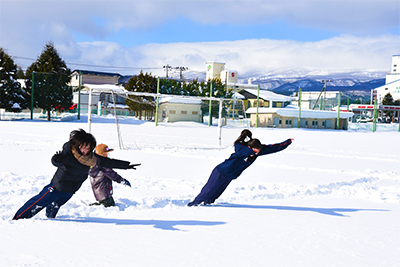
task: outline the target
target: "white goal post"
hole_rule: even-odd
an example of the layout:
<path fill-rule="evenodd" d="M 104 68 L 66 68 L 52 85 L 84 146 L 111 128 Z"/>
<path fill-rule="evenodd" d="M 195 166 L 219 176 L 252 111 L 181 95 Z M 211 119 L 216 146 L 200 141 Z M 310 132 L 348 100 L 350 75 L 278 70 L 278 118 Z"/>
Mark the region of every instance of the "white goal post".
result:
<path fill-rule="evenodd" d="M 115 110 L 116 105 L 115 100 L 115 95 L 121 96 L 127 98 L 130 96 L 140 96 L 144 97 L 147 96 L 154 97 L 157 101 L 158 106 L 158 99 L 164 97 L 170 97 L 186 99 L 206 100 L 210 101 L 218 101 L 219 105 L 218 132 L 218 145 L 221 146 L 222 120 L 223 101 L 231 101 L 242 102 L 244 107 L 243 100 L 239 99 L 233 99 L 210 97 L 188 96 L 182 95 L 160 94 L 155 93 L 135 92 L 131 92 L 126 90 L 121 86 L 105 84 L 103 85 L 96 85 L 86 84 L 85 87 L 89 88 L 88 108 L 88 130 L 90 134 L 92 130 L 92 109 L 90 108 L 92 105 L 92 96 L 93 92 L 100 93 L 111 93 L 113 97 L 112 98 L 114 102 L 114 111 L 117 129 L 118 140 L 120 149 L 124 149 L 117 113 Z M 246 123 L 246 129 L 248 125 L 247 119 L 244 113 L 244 119 Z M 155 116 L 156 126 L 157 124 L 158 117 L 157 114 Z"/>

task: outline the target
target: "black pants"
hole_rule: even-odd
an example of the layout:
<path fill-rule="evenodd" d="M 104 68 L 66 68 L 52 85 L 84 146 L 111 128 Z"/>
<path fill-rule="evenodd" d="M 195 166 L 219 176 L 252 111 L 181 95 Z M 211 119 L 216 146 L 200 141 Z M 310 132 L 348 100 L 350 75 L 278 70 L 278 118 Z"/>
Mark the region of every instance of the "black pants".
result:
<path fill-rule="evenodd" d="M 25 218 L 30 218 L 39 212 L 44 208 L 46 208 L 46 216 L 50 218 L 55 218 L 58 211 L 60 207 L 66 203 L 73 195 L 72 193 L 61 192 L 54 188 L 54 186 L 51 182 L 50 184 L 45 186 L 39 194 L 33 197 L 26 202 L 17 212 L 12 219 L 15 220 Z"/>
<path fill-rule="evenodd" d="M 217 168 L 214 168 L 207 182 L 203 187 L 199 195 L 192 201 L 192 205 L 198 205 L 204 202 L 205 204 L 209 204 L 214 203 L 217 198 L 222 194 L 233 179 L 226 177 L 219 172 Z"/>

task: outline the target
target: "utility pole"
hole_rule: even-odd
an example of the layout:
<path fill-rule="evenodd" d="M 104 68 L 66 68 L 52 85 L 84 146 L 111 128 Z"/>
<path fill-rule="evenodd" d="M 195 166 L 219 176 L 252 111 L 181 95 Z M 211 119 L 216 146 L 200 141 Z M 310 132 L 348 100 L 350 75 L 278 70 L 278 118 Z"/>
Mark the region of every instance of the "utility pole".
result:
<path fill-rule="evenodd" d="M 172 71 L 172 69 L 177 70 L 180 72 L 180 81 L 184 80 L 183 79 L 183 77 L 182 72 L 190 69 L 187 67 L 173 67 L 169 65 L 166 65 L 162 67 L 165 69 L 166 73 L 166 78 L 168 78 L 168 71 Z"/>
<path fill-rule="evenodd" d="M 188 70 L 188 67 L 175 67 L 175 69 L 179 70 L 180 74 L 180 81 L 184 80 L 183 79 L 182 71 L 184 71 Z"/>
<path fill-rule="evenodd" d="M 166 73 L 166 78 L 168 78 L 168 70 L 171 70 L 173 68 L 169 65 L 166 65 L 162 67 L 165 69 Z"/>
<path fill-rule="evenodd" d="M 331 80 L 323 80 L 320 82 L 325 84 L 324 85 L 314 105 L 312 109 L 314 110 L 314 108 L 315 108 L 322 93 L 323 92 L 324 92 L 324 96 L 323 103 L 320 108 L 321 110 L 323 105 L 324 111 L 325 109 L 325 104 L 326 92 L 326 88 L 327 82 L 331 82 Z"/>

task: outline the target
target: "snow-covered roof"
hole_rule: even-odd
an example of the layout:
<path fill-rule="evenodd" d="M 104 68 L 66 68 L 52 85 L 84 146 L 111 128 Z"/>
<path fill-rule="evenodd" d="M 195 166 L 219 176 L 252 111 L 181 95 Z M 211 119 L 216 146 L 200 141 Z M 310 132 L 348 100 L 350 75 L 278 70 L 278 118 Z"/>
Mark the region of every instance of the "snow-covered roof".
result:
<path fill-rule="evenodd" d="M 265 100 L 270 100 L 276 102 L 289 102 L 295 99 L 294 97 L 284 96 L 286 95 L 277 94 L 271 91 L 263 90 L 259 90 L 259 98 Z M 259 89 L 245 89 L 243 90 L 255 96 L 257 96 L 258 90 Z"/>
<path fill-rule="evenodd" d="M 234 99 L 245 99 L 245 97 L 241 94 L 237 92 L 235 92 L 233 96 Z"/>
<path fill-rule="evenodd" d="M 299 117 L 299 108 L 290 105 L 284 108 L 276 108 L 260 107 L 258 113 L 261 114 L 275 113 L 281 116 L 286 117 Z M 322 119 L 332 119 L 337 118 L 339 112 L 335 111 L 314 110 L 306 109 L 301 109 L 301 118 Z M 346 119 L 353 116 L 355 114 L 351 112 L 340 112 L 339 117 L 342 119 Z M 256 113 L 257 107 L 253 107 L 246 110 L 246 113 Z"/>
<path fill-rule="evenodd" d="M 122 93 L 127 92 L 122 86 L 109 84 L 85 84 L 84 86 L 94 91 L 112 91 Z"/>
<path fill-rule="evenodd" d="M 82 70 L 76 69 L 71 73 L 77 73 L 81 72 L 81 74 L 94 75 L 102 76 L 119 77 L 124 77 L 121 74 L 117 73 L 102 72 L 96 71 Z"/>
<path fill-rule="evenodd" d="M 185 104 L 201 104 L 203 100 L 190 98 L 171 97 L 161 97 L 160 99 L 160 103 L 168 103 Z"/>

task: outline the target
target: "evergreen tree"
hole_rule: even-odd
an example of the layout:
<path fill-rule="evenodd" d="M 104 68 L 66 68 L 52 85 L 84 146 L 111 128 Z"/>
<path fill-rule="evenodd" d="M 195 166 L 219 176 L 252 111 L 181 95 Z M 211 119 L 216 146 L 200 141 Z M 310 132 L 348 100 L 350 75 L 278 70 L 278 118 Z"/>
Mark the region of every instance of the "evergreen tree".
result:
<path fill-rule="evenodd" d="M 21 84 L 17 80 L 17 66 L 14 62 L 12 58 L 0 47 L 0 107 L 14 112 L 18 112 L 27 107 L 27 101 L 28 97 L 26 93 L 21 88 Z"/>
<path fill-rule="evenodd" d="M 169 94 L 178 95 L 181 93 L 180 84 L 181 83 L 176 80 L 172 79 L 162 78 L 164 79 L 160 79 L 160 93 L 163 94 Z"/>
<path fill-rule="evenodd" d="M 162 78 L 164 79 L 160 79 L 160 94 L 164 94 L 184 96 L 201 96 L 206 97 L 210 96 L 211 81 L 213 86 L 211 97 L 222 98 L 231 98 L 234 92 L 230 91 L 227 91 L 225 86 L 219 78 L 215 78 L 207 83 L 205 82 L 199 82 L 197 79 L 190 82 L 182 82 L 172 79 Z M 133 92 L 140 92 L 157 93 L 157 78 L 148 73 L 144 74 L 142 70 L 139 75 L 133 76 L 127 83 L 126 90 Z M 155 97 L 129 96 L 129 98 L 125 101 L 132 111 L 139 111 L 141 117 L 141 111 L 155 111 Z M 212 107 L 212 116 L 217 117 L 219 110 L 219 103 L 216 102 Z M 203 101 L 202 108 L 203 115 L 204 114 L 209 112 L 209 101 Z M 222 113 L 226 114 L 225 108 Z"/>
<path fill-rule="evenodd" d="M 18 67 L 17 74 L 17 79 L 25 79 L 25 75 L 22 69 L 20 68 L 22 67 Z"/>
<path fill-rule="evenodd" d="M 393 105 L 394 102 L 393 99 L 392 95 L 389 93 L 387 93 L 384 97 L 382 101 L 382 104 L 385 105 Z"/>
<path fill-rule="evenodd" d="M 68 84 L 70 81 L 71 70 L 66 65 L 59 55 L 52 42 L 48 42 L 38 59 L 30 66 L 28 68 L 26 72 L 26 84 L 27 90 L 31 91 L 32 85 L 32 75 L 34 80 L 34 104 L 33 108 L 38 107 L 47 111 L 47 120 L 50 120 L 51 111 L 55 109 L 68 109 L 72 104 L 72 91 Z"/>
<path fill-rule="evenodd" d="M 157 78 L 151 75 L 151 73 L 147 73 L 147 71 L 144 75 L 142 70 L 139 75 L 135 75 L 129 80 L 127 85 L 126 90 L 133 92 L 157 93 Z M 130 110 L 139 112 L 140 120 L 142 115 L 141 111 L 154 111 L 156 103 L 154 97 L 148 96 L 134 96 L 130 95 L 129 98 L 124 101 L 129 106 Z"/>

